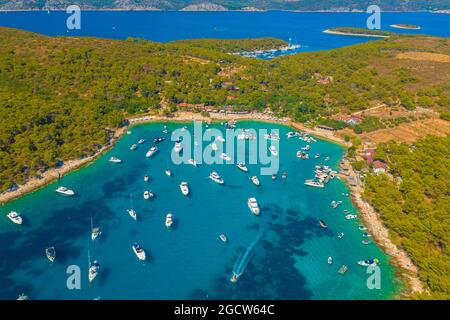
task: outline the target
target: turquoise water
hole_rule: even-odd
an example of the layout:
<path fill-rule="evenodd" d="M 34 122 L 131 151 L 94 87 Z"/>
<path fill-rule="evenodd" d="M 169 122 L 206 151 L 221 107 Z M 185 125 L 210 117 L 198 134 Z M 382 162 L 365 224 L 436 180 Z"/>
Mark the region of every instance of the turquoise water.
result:
<path fill-rule="evenodd" d="M 262 184 L 259 188 L 250 183 L 249 175 L 259 174 L 259 165 L 249 165 L 250 174 L 243 173 L 233 165 L 172 165 L 169 155 L 173 145 L 169 137 L 158 146 L 160 150 L 152 159 L 144 158 L 154 136 L 162 135 L 163 123 L 146 124 L 134 127 L 131 134 L 123 136 L 115 147 L 89 166 L 64 177 L 60 183 L 75 190 L 78 194 L 70 199 L 56 194 L 57 182 L 24 197 L 11 202 L 0 208 L 0 299 L 15 299 L 22 291 L 34 299 L 190 299 L 384 299 L 392 296 L 396 290 L 395 270 L 387 263 L 387 257 L 374 244 L 363 245 L 357 221 L 346 220 L 342 211 L 346 209 L 354 211 L 349 199 L 340 195 L 348 190 L 341 180 L 333 179 L 325 189 L 307 188 L 302 181 L 313 176 L 312 170 L 316 164 L 323 163 L 336 167 L 344 151 L 340 146 L 321 140 L 311 144 L 310 154 L 320 153 L 322 158 L 302 161 L 295 156 L 297 150 L 307 144 L 295 138 L 287 140 L 284 135 L 292 129 L 280 125 L 255 122 L 238 122 L 238 128 L 280 129 L 280 172 L 287 172 L 288 179 L 273 181 L 270 176 L 259 176 Z M 358 266 L 356 261 L 376 257 L 381 260 L 381 290 L 367 290 L 365 268 Z M 80 265 L 82 274 L 81 290 L 67 290 L 66 285 L 68 265 Z M 253 243 L 244 272 L 236 284 L 229 281 L 233 267 Z M 88 247 L 92 258 L 101 262 L 100 274 L 90 286 L 87 279 Z M 130 248 L 136 240 L 142 245 L 150 258 L 148 262 L 139 262 Z M 25 218 L 23 226 L 13 225 L 4 215 L 11 210 L 21 212 Z M 262 214 L 258 217 L 250 214 L 246 201 L 251 196 L 257 197 Z M 56 262 L 52 264 L 45 258 L 44 249 L 53 244 L 57 252 Z M 91 217 L 103 232 L 95 242 L 90 240 Z M 220 186 L 206 178 L 213 169 L 225 179 L 225 185 Z M 172 212 L 176 221 L 173 230 L 167 230 L 163 222 L 168 211 Z M 138 221 L 132 220 L 125 211 L 131 206 L 130 193 L 139 216 Z M 182 180 L 189 182 L 191 193 L 187 198 L 180 193 L 179 184 Z M 156 199 L 145 201 L 141 195 L 148 188 L 156 194 Z M 343 277 L 336 272 L 343 263 L 349 265 L 349 271 Z M 148 140 L 135 151 L 128 149 L 141 138 Z M 123 164 L 113 164 L 107 161 L 112 155 L 123 159 Z M 343 200 L 343 204 L 335 210 L 330 207 L 331 200 Z M 323 230 L 317 225 L 318 218 L 326 221 L 329 229 Z M 169 132 L 185 124 L 168 123 Z M 229 241 L 226 245 L 217 238 L 223 232 Z M 174 177 L 168 178 L 164 172 L 168 165 Z M 334 258 L 333 266 L 326 263 L 328 255 Z M 145 174 L 152 176 L 149 183 L 142 181 Z M 332 158 L 327 164 L 322 161 L 325 156 Z M 336 238 L 340 232 L 346 233 L 343 239 Z M 219 123 L 216 127 L 225 131 Z"/>

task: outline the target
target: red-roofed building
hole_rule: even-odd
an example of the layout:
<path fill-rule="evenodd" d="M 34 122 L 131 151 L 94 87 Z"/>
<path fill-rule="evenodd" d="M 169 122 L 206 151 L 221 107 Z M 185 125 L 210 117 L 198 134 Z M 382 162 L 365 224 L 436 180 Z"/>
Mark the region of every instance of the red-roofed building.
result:
<path fill-rule="evenodd" d="M 374 160 L 372 164 L 374 173 L 378 174 L 383 173 L 385 173 L 387 168 L 387 164 L 383 161 L 378 159 L 376 160 Z"/>
<path fill-rule="evenodd" d="M 376 150 L 374 149 L 366 149 L 361 152 L 361 156 L 362 156 L 366 158 L 368 164 L 372 163 L 374 159 L 376 152 Z"/>

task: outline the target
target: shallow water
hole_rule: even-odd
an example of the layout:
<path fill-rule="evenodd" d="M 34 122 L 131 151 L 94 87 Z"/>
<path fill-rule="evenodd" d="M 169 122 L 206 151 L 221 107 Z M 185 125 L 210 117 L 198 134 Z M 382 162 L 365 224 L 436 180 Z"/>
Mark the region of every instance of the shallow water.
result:
<path fill-rule="evenodd" d="M 153 137 L 162 135 L 163 123 L 144 124 L 134 127 L 131 134 L 123 136 L 114 148 L 87 167 L 67 175 L 63 179 L 0 208 L 0 299 L 14 299 L 23 291 L 33 299 L 187 299 L 382 299 L 391 297 L 399 287 L 387 258 L 374 244 L 363 245 L 357 221 L 346 221 L 343 209 L 354 210 L 349 199 L 340 195 L 348 189 L 341 180 L 333 179 L 324 190 L 308 187 L 302 181 L 313 176 L 314 165 L 321 163 L 336 166 L 344 152 L 340 146 L 321 140 L 311 144 L 310 155 L 321 154 L 320 159 L 299 160 L 295 157 L 296 151 L 306 144 L 296 138 L 286 139 L 285 134 L 292 129 L 281 125 L 241 121 L 237 128 L 278 129 L 282 138 L 280 142 L 280 172 L 287 172 L 288 178 L 272 181 L 271 176 L 260 176 L 261 187 L 254 186 L 248 177 L 259 173 L 259 165 L 249 165 L 250 174 L 243 173 L 233 165 L 173 165 L 170 160 L 171 142 L 170 137 L 158 145 L 159 151 L 152 159 L 145 158 L 145 153 L 153 144 Z M 356 261 L 375 257 L 381 259 L 381 290 L 368 290 L 366 269 L 357 265 Z M 256 238 L 257 240 L 243 274 L 236 284 L 229 281 L 234 266 Z M 81 290 L 68 290 L 66 286 L 66 267 L 77 264 L 81 269 Z M 87 279 L 88 249 L 91 257 L 101 263 L 100 274 L 90 286 Z M 139 262 L 130 248 L 136 240 L 142 245 L 150 258 L 146 263 Z M 4 215 L 11 210 L 21 212 L 25 219 L 24 226 L 13 225 Z M 251 214 L 246 202 L 251 195 L 257 198 L 261 208 L 260 217 Z M 72 188 L 78 193 L 71 198 L 61 196 L 53 192 L 59 184 Z M 56 262 L 52 264 L 46 259 L 44 249 L 53 244 L 57 252 Z M 214 169 L 225 179 L 225 186 L 218 185 L 206 178 Z M 103 232 L 94 243 L 90 238 L 91 218 Z M 168 211 L 172 212 L 176 221 L 173 230 L 167 230 L 163 222 Z M 189 183 L 191 194 L 187 198 L 180 193 L 179 183 L 184 180 Z M 145 201 L 141 195 L 146 188 L 156 193 L 156 199 Z M 125 211 L 132 206 L 130 195 L 139 220 L 133 221 Z M 141 138 L 148 139 L 135 152 L 128 149 Z M 336 272 L 343 263 L 349 265 L 349 270 L 343 277 Z M 123 159 L 122 165 L 107 162 L 112 155 Z M 343 204 L 335 210 L 330 207 L 331 200 L 343 200 Z M 317 225 L 318 218 L 326 221 L 329 229 L 323 230 Z M 223 232 L 229 241 L 226 245 L 217 237 Z M 168 123 L 169 132 L 184 125 Z M 163 171 L 169 166 L 174 177 L 168 178 Z M 333 256 L 334 265 L 327 265 L 327 256 Z M 143 182 L 144 173 L 151 176 L 151 182 Z M 336 238 L 340 232 L 346 233 L 343 239 Z M 332 158 L 328 163 L 322 162 L 325 156 Z M 218 128 L 226 132 L 220 124 L 214 124 Z"/>

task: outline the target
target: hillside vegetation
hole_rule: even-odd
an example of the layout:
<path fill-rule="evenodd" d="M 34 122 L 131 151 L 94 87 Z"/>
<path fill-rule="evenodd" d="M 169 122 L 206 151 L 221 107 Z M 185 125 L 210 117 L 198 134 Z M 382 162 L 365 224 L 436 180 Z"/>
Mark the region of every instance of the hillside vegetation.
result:
<path fill-rule="evenodd" d="M 299 121 L 306 121 L 346 111 L 363 110 L 375 101 L 393 105 L 401 104 L 412 110 L 418 105 L 448 113 L 450 64 L 436 61 L 418 61 L 396 58 L 399 53 L 411 51 L 450 54 L 449 39 L 426 37 L 396 37 L 329 51 L 286 56 L 269 61 L 234 56 L 225 52 L 239 48 L 249 50 L 283 43 L 273 39 L 245 40 L 206 40 L 184 41 L 163 44 L 138 39 L 118 40 L 70 37 L 50 37 L 28 32 L 0 27 L 0 191 L 4 191 L 66 160 L 91 155 L 110 140 L 112 129 L 117 128 L 126 116 L 144 112 L 173 112 L 181 102 L 216 106 L 231 105 L 238 109 L 259 110 L 269 107 L 280 115 L 290 116 Z M 327 84 L 318 83 L 318 78 L 330 76 L 334 79 Z"/>

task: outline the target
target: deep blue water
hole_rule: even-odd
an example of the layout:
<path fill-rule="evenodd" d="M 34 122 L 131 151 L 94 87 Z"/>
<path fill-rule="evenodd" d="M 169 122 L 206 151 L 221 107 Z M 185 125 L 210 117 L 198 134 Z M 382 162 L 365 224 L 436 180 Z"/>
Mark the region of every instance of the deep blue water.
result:
<path fill-rule="evenodd" d="M 345 220 L 344 208 L 355 212 L 349 199 L 340 195 L 348 190 L 342 181 L 334 178 L 325 189 L 306 187 L 302 181 L 312 177 L 314 166 L 320 163 L 336 166 L 344 152 L 340 146 L 320 140 L 311 144 L 310 154 L 320 153 L 320 159 L 299 160 L 294 154 L 307 143 L 295 138 L 286 139 L 285 135 L 290 129 L 284 126 L 257 122 L 239 122 L 239 128 L 279 129 L 282 139 L 280 143 L 280 172 L 287 172 L 288 178 L 283 182 L 280 178 L 274 181 L 268 176 L 260 176 L 261 187 L 253 186 L 248 177 L 253 174 L 259 175 L 260 165 L 249 165 L 250 174 L 243 173 L 233 165 L 173 165 L 169 157 L 173 144 L 169 139 L 159 145 L 160 151 L 151 159 L 145 158 L 145 154 L 152 144 L 149 139 L 162 134 L 163 123 L 146 124 L 132 128 L 130 135 L 123 136 L 114 148 L 87 167 L 67 175 L 63 179 L 0 208 L 0 299 L 14 299 L 23 291 L 33 299 L 186 299 L 382 299 L 390 297 L 399 288 L 387 258 L 376 245 L 362 245 L 362 233 L 358 228 L 359 220 Z M 366 269 L 357 265 L 356 261 L 376 257 L 381 260 L 381 290 L 368 290 Z M 229 279 L 236 263 L 252 243 L 254 244 L 247 267 L 237 283 L 231 283 Z M 66 285 L 68 265 L 79 265 L 82 272 L 81 290 L 67 290 Z M 92 259 L 99 259 L 102 271 L 90 286 L 87 281 L 88 247 Z M 138 261 L 130 247 L 135 241 L 140 242 L 151 258 L 144 264 Z M 25 218 L 23 226 L 13 225 L 4 215 L 11 210 L 21 212 Z M 251 196 L 255 196 L 260 204 L 262 214 L 258 217 L 250 213 L 246 201 Z M 78 193 L 72 198 L 60 196 L 54 191 L 59 184 L 72 188 Z M 90 238 L 91 218 L 103 232 L 93 244 Z M 220 186 L 206 178 L 213 169 L 225 179 L 225 185 Z M 174 230 L 167 230 L 164 224 L 165 214 L 172 211 L 176 220 Z M 44 248 L 54 245 L 58 256 L 52 265 L 45 256 Z M 191 194 L 187 199 L 180 193 L 179 183 L 184 180 L 190 184 Z M 131 205 L 130 194 L 139 217 L 138 221 L 131 220 L 126 211 Z M 155 200 L 145 201 L 141 195 L 146 188 L 156 193 Z M 128 148 L 141 138 L 148 140 L 134 152 Z M 343 263 L 350 267 L 346 275 L 340 275 L 336 272 Z M 112 155 L 123 159 L 123 164 L 113 164 L 107 161 Z M 331 200 L 342 200 L 343 204 L 335 210 L 330 206 Z M 224 244 L 217 238 L 222 232 L 227 235 L 230 243 Z M 175 175 L 171 179 L 163 173 L 168 165 Z M 318 218 L 327 222 L 328 230 L 318 227 Z M 170 132 L 183 124 L 168 124 Z M 152 176 L 149 183 L 142 181 L 145 174 Z M 334 258 L 333 266 L 327 264 L 328 255 Z M 346 233 L 342 240 L 336 236 L 341 232 Z M 323 163 L 326 156 L 332 159 Z"/>
<path fill-rule="evenodd" d="M 77 35 L 124 39 L 131 37 L 137 37 L 162 42 L 184 39 L 201 38 L 232 38 L 265 37 L 270 36 L 287 40 L 291 38 L 292 42 L 302 45 L 301 51 L 310 51 L 331 49 L 371 40 L 373 38 L 331 35 L 322 33 L 324 29 L 340 26 L 366 27 L 367 13 L 311 13 L 272 11 L 266 12 L 165 12 L 143 11 L 132 12 L 128 11 L 82 11 L 81 20 L 81 30 L 68 31 L 66 27 L 66 20 L 68 16 L 65 12 L 43 12 L 0 12 L 0 25 L 24 29 L 50 35 Z M 403 33 L 420 33 L 438 36 L 450 36 L 450 15 L 446 14 L 418 13 L 382 13 L 382 29 Z M 423 30 L 415 31 L 389 28 L 389 24 L 407 23 L 420 25 Z"/>

